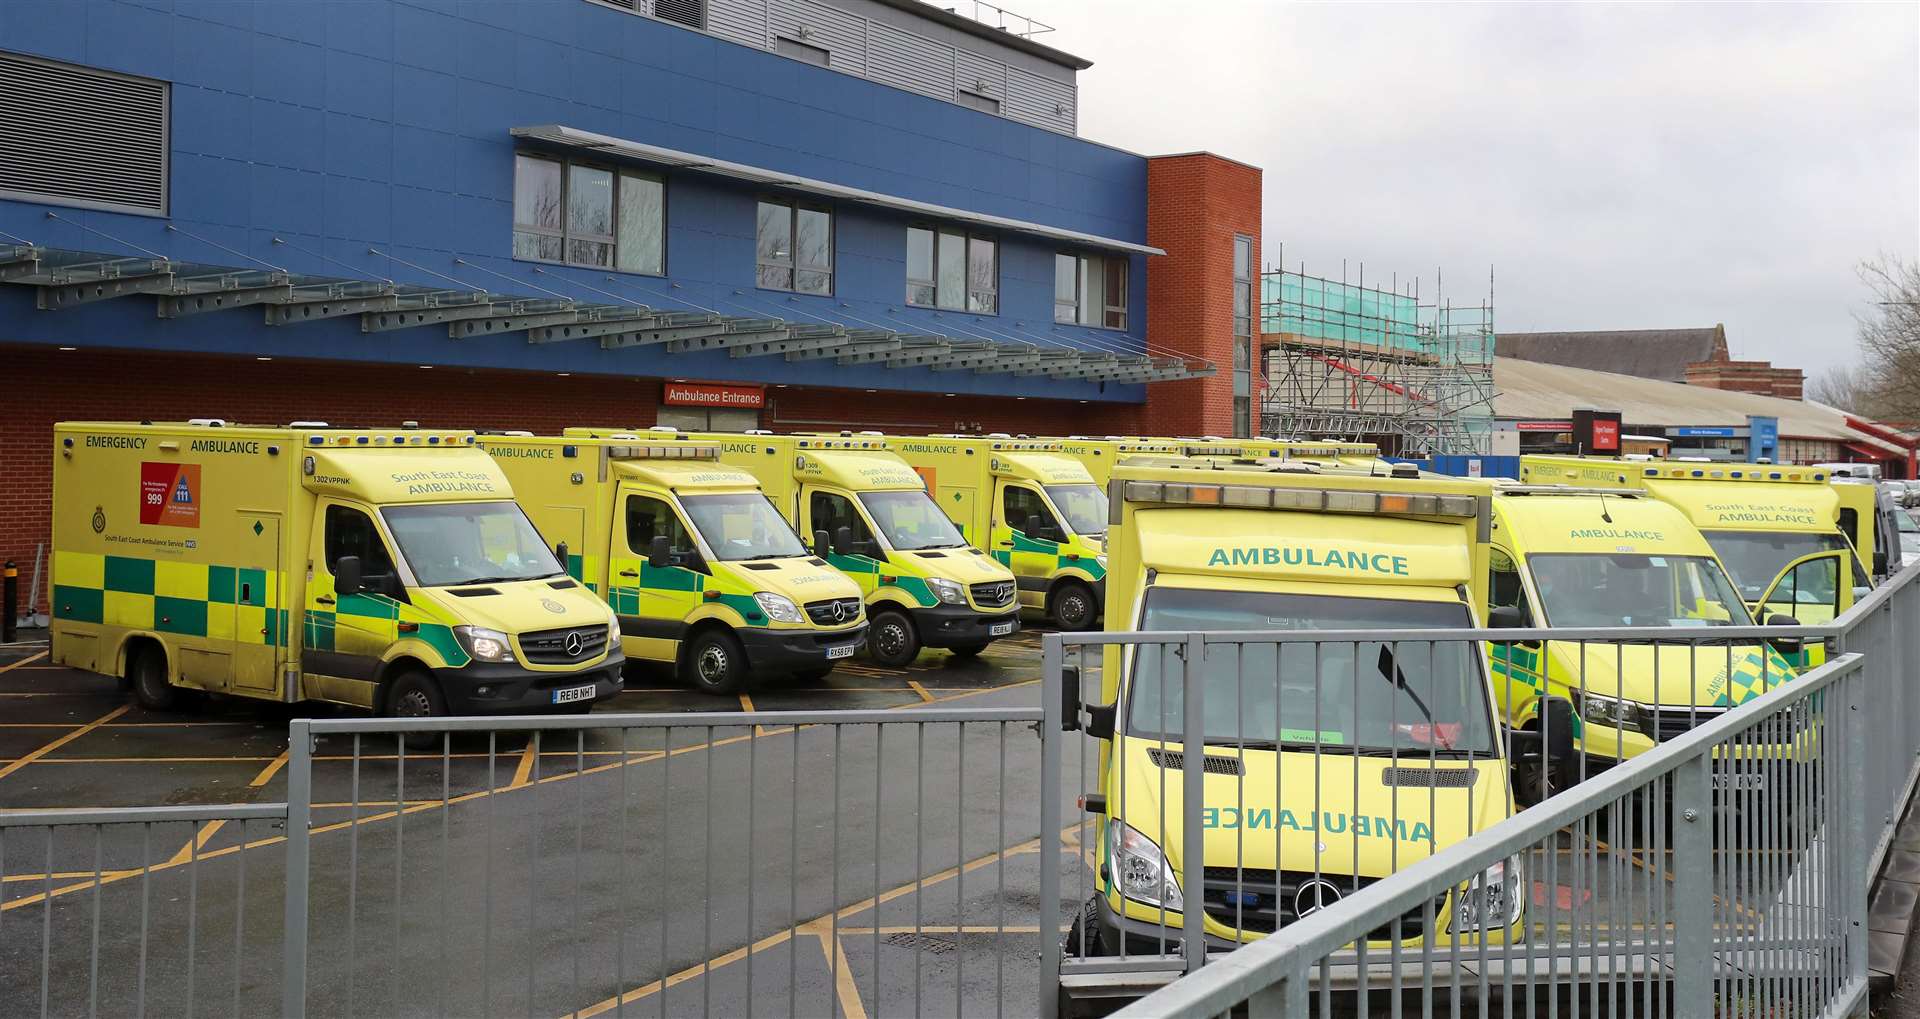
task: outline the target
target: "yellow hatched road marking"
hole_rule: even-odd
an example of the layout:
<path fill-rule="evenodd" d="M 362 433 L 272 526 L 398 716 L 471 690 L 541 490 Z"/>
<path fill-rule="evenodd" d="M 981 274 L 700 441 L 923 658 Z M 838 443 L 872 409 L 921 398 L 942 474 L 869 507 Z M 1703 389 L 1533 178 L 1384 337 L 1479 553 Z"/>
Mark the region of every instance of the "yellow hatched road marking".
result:
<path fill-rule="evenodd" d="M 828 939 L 832 941 L 832 950 L 829 956 L 829 965 L 834 971 L 836 996 L 846 1019 L 866 1019 L 864 1004 L 857 989 L 843 943 L 839 937 L 821 936 L 823 951 L 827 948 Z"/>
<path fill-rule="evenodd" d="M 176 866 L 189 860 L 206 846 L 207 842 L 224 827 L 226 821 L 217 819 L 205 823 L 195 836 L 169 859 L 168 864 Z M 262 788 L 288 763 L 290 751 L 284 751 L 274 759 L 249 782 L 248 787 L 252 789 Z"/>
<path fill-rule="evenodd" d="M 49 651 L 43 650 L 34 654 L 0 667 L 0 673 L 4 673 L 24 666 L 47 656 Z"/>
<path fill-rule="evenodd" d="M 931 703 L 934 699 L 932 694 L 918 682 L 913 680 L 908 680 L 908 685 L 921 699 L 924 703 Z"/>
<path fill-rule="evenodd" d="M 92 722 L 78 727 L 20 758 L 0 767 L 0 780 L 65 745 L 95 730 L 128 712 L 131 708 L 131 704 L 124 704 Z"/>

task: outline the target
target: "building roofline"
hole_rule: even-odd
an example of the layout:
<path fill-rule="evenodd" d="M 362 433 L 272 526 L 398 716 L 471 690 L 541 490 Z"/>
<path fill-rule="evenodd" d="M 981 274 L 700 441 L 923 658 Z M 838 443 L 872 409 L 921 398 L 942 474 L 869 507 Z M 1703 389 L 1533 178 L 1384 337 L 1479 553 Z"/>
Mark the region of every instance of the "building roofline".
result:
<path fill-rule="evenodd" d="M 949 10 L 921 0 L 873 0 L 879 4 L 916 15 L 963 33 L 987 40 L 1075 70 L 1084 70 L 1093 66 L 1092 61 L 968 18 Z"/>
<path fill-rule="evenodd" d="M 1264 172 L 1262 167 L 1236 158 L 1223 155 L 1207 150 L 1192 150 L 1190 151 L 1149 155 L 1144 158 L 1151 160 L 1173 159 L 1203 156 L 1235 164 L 1257 172 Z"/>

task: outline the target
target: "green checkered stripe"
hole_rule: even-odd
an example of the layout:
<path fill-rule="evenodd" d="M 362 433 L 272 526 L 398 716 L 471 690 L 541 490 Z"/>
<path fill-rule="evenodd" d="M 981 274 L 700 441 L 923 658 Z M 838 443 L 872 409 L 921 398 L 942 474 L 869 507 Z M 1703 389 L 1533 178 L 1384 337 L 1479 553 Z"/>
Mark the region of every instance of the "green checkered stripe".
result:
<path fill-rule="evenodd" d="M 318 651 L 341 651 L 336 639 L 342 626 L 357 636 L 390 643 L 402 639 L 417 639 L 429 645 L 449 667 L 458 667 L 467 664 L 469 657 L 447 624 L 431 618 L 411 605 L 380 594 L 360 593 L 340 598 L 333 610 L 310 607 L 306 614 L 303 627 L 303 647 Z M 415 628 L 404 633 L 398 628 L 404 621 Z"/>
<path fill-rule="evenodd" d="M 288 632 L 289 612 L 274 605 L 279 575 L 270 570 L 212 564 L 184 563 L 126 556 L 63 552 L 56 555 L 55 582 L 52 590 L 54 614 L 63 621 L 109 625 L 269 645 L 282 644 Z"/>

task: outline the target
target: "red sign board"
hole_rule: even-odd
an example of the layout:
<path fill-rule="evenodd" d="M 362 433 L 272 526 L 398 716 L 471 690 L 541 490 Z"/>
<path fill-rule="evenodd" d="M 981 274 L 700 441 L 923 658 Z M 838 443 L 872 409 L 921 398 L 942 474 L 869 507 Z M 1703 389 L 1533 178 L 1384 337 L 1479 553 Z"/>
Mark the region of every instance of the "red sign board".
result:
<path fill-rule="evenodd" d="M 1567 431 L 1571 429 L 1572 425 L 1571 421 L 1520 421 L 1515 424 L 1516 430 L 1526 432 L 1552 432 Z"/>
<path fill-rule="evenodd" d="M 1592 449 L 1597 452 L 1613 452 L 1619 450 L 1620 430 L 1620 421 L 1596 418 L 1593 423 Z"/>
<path fill-rule="evenodd" d="M 665 385 L 663 403 L 667 405 L 759 409 L 765 406 L 764 386 L 733 385 L 704 383 L 669 382 Z"/>
<path fill-rule="evenodd" d="M 196 464 L 181 464 L 161 462 L 143 462 L 141 466 L 139 519 L 141 524 L 197 528 L 199 524 L 200 466 Z"/>

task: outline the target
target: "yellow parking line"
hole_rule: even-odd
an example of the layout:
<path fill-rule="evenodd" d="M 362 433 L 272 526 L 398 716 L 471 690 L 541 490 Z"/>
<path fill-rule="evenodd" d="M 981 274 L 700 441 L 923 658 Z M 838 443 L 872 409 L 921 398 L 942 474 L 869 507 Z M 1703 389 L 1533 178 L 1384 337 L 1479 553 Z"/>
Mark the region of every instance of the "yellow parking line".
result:
<path fill-rule="evenodd" d="M 1037 934 L 1042 929 L 1037 925 L 1011 925 L 1004 927 L 984 925 L 923 925 L 917 928 L 911 925 L 887 925 L 875 927 L 839 927 L 839 933 L 843 936 L 882 934 L 889 935 L 904 933 L 937 934 Z"/>
<path fill-rule="evenodd" d="M 933 695 L 928 692 L 928 690 L 915 680 L 908 680 L 908 686 L 920 697 L 923 702 L 929 703 L 933 701 Z"/>
<path fill-rule="evenodd" d="M 537 756 L 537 737 L 530 737 L 526 748 L 523 752 L 512 779 L 506 789 L 515 789 L 523 787 L 529 784 L 529 777 Z"/>
<path fill-rule="evenodd" d="M 0 674 L 8 672 L 38 660 L 47 656 L 48 651 L 42 650 L 32 655 L 0 667 Z"/>
<path fill-rule="evenodd" d="M 167 861 L 169 865 L 177 866 L 188 861 L 206 846 L 207 842 L 225 826 L 225 820 L 213 820 L 205 823 L 192 839 L 184 845 Z M 275 758 L 249 782 L 248 789 L 263 788 L 288 762 L 290 751 L 284 751 Z"/>
<path fill-rule="evenodd" d="M 0 780 L 4 778 L 78 738 L 87 734 L 131 710 L 131 704 L 123 704 L 102 717 L 74 729 L 26 755 L 0 767 Z"/>
<path fill-rule="evenodd" d="M 866 1019 L 864 1003 L 859 994 L 842 941 L 836 936 L 824 935 L 820 938 L 823 950 L 828 956 L 828 963 L 835 976 L 835 992 L 842 1012 L 847 1019 Z M 832 941 L 831 950 L 827 952 L 829 939 Z"/>

